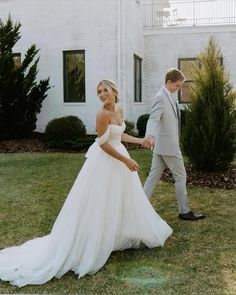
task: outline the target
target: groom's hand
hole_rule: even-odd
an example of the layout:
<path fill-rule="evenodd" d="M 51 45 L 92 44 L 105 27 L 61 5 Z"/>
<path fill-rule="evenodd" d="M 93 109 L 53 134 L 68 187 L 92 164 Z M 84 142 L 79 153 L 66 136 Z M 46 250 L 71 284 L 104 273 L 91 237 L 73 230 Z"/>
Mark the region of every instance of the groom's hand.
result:
<path fill-rule="evenodd" d="M 153 136 L 147 136 L 144 138 L 143 145 L 145 148 L 152 148 L 154 146 L 155 142 L 155 140 Z"/>

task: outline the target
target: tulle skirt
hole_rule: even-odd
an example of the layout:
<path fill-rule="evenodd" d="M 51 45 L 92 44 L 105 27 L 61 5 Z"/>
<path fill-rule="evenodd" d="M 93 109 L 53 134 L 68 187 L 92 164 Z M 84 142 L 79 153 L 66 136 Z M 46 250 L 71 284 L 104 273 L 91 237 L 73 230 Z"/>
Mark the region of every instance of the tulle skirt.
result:
<path fill-rule="evenodd" d="M 59 278 L 71 269 L 80 277 L 97 272 L 106 262 L 112 251 L 139 247 L 141 243 L 149 247 L 163 246 L 165 241 L 171 235 L 172 230 L 169 226 L 156 212 L 151 205 L 144 192 L 137 172 L 132 172 L 121 162 L 105 153 L 96 142 L 90 148 L 87 154 L 87 158 L 70 191 L 49 235 L 28 241 L 21 245 L 0 250 L 0 279 L 9 281 L 14 285 L 21 287 L 27 284 L 43 284 L 55 276 Z M 115 148 L 124 155 L 129 156 L 127 150 L 120 142 Z"/>

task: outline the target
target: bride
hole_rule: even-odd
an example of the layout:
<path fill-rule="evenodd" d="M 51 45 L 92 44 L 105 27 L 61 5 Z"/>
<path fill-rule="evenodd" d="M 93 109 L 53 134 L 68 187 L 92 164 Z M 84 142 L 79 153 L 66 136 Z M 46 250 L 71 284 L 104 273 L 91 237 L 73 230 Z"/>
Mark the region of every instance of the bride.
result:
<path fill-rule="evenodd" d="M 137 171 L 139 167 L 137 162 L 131 158 L 121 141 L 139 144 L 143 144 L 143 139 L 130 136 L 124 133 L 125 124 L 122 118 L 122 110 L 118 105 L 118 90 L 116 84 L 110 80 L 102 80 L 97 87 L 97 93 L 104 106 L 97 112 L 96 124 L 98 137 L 95 142 L 89 149 L 86 155 L 87 158 L 68 195 L 62 208 L 49 234 L 43 237 L 35 238 L 19 246 L 10 247 L 0 251 L 0 279 L 8 281 L 12 284 L 21 287 L 28 284 L 42 284 L 55 277 L 59 278 L 68 271 L 72 270 L 80 277 L 97 272 L 106 262 L 112 251 L 139 247 L 141 243 L 149 247 L 163 246 L 167 238 L 172 234 L 172 230 L 169 226 L 154 210 L 144 192 Z"/>

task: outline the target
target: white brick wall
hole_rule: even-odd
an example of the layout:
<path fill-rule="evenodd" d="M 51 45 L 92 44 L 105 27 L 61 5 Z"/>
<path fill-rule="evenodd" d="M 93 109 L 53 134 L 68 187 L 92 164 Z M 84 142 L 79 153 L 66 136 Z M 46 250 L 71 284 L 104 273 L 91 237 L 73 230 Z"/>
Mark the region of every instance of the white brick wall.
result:
<path fill-rule="evenodd" d="M 141 2 L 140 4 L 135 1 L 129 0 L 123 0 L 123 6 L 121 18 L 122 18 L 122 24 L 123 26 L 121 30 L 122 36 L 121 69 L 121 86 L 122 91 L 121 95 L 122 99 L 121 103 L 124 110 L 125 118 L 136 123 L 137 119 L 140 114 L 143 114 L 143 110 L 145 106 L 143 103 L 134 103 L 134 54 L 138 55 L 139 57 L 144 58 L 143 23 L 143 16 Z"/>
<path fill-rule="evenodd" d="M 130 65 L 130 50 L 134 50 L 135 44 L 138 43 L 138 48 L 142 46 L 142 20 L 138 21 L 139 26 L 138 33 L 126 29 L 128 20 L 132 25 L 136 21 L 137 13 L 141 15 L 140 7 L 135 0 L 32 0 L 13 0 L 9 1 L 0 1 L 0 18 L 4 20 L 11 14 L 13 20 L 18 21 L 22 24 L 21 31 L 21 38 L 14 50 L 24 55 L 25 51 L 34 43 L 40 48 L 39 79 L 50 77 L 50 83 L 53 87 L 48 93 L 48 98 L 44 101 L 42 110 L 38 117 L 37 126 L 37 131 L 43 131 L 48 121 L 56 117 L 72 114 L 81 118 L 86 125 L 88 133 L 95 133 L 95 116 L 97 111 L 101 105 L 96 94 L 96 85 L 101 79 L 110 78 L 115 80 L 119 84 L 122 95 L 131 92 L 125 87 L 132 87 L 131 84 L 133 69 Z M 77 50 L 79 49 L 85 50 L 86 91 L 86 103 L 63 103 L 63 61 L 62 50 Z M 127 38 L 132 39 L 131 47 L 126 46 L 128 42 Z M 125 109 L 127 100 L 125 96 L 122 103 Z"/>
<path fill-rule="evenodd" d="M 143 29 L 142 1 L 130 0 L 19 0 L 4 1 L 0 0 L 0 18 L 4 20 L 10 13 L 14 21 L 18 20 L 22 23 L 21 33 L 22 37 L 15 48 L 15 52 L 19 52 L 23 55 L 28 48 L 34 43 L 40 48 L 39 79 L 50 77 L 50 83 L 53 87 L 48 93 L 48 98 L 44 101 L 42 110 L 38 117 L 37 126 L 37 131 L 44 131 L 46 125 L 52 118 L 68 115 L 76 115 L 82 119 L 86 126 L 88 133 L 95 133 L 95 115 L 101 105 L 96 94 L 96 85 L 101 79 L 110 78 L 117 81 L 121 96 L 121 104 L 124 110 L 125 119 L 136 122 L 138 117 L 150 110 L 153 96 L 164 81 L 165 71 L 171 67 L 177 67 L 178 57 L 194 57 L 205 47 L 210 36 L 214 35 L 223 52 L 224 64 L 229 71 L 232 82 L 236 87 L 236 26 L 218 26 L 189 28 L 149 29 Z M 63 58 L 62 51 L 67 50 L 80 50 L 85 50 L 86 94 L 86 103 L 63 103 Z M 134 70 L 133 57 L 134 53 L 143 59 L 143 103 L 134 103 Z"/>
<path fill-rule="evenodd" d="M 235 53 L 236 49 L 236 25 L 232 26 L 220 26 L 176 28 L 153 30 L 155 29 L 146 29 L 144 32 L 145 55 L 144 78 L 144 95 L 147 105 L 147 109 L 151 110 L 152 99 L 159 87 L 163 84 L 166 71 L 172 67 L 178 67 L 178 58 L 196 57 L 207 45 L 210 36 L 214 36 L 223 53 L 223 62 L 226 68 L 229 72 L 231 81 L 236 88 L 236 57 Z"/>

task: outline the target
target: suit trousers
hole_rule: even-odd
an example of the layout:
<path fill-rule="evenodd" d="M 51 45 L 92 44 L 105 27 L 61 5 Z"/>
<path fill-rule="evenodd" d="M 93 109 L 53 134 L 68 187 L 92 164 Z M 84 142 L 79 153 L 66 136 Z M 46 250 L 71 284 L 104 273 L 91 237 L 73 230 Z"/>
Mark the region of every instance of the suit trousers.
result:
<path fill-rule="evenodd" d="M 179 214 L 183 214 L 188 212 L 192 210 L 188 206 L 188 197 L 186 187 L 186 172 L 181 152 L 177 156 L 160 155 L 153 153 L 152 163 L 150 171 L 147 179 L 144 185 L 144 190 L 147 196 L 150 200 L 156 185 L 159 181 L 166 166 L 171 170 L 175 183 L 175 191 L 179 209 Z"/>

